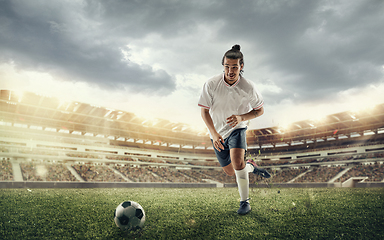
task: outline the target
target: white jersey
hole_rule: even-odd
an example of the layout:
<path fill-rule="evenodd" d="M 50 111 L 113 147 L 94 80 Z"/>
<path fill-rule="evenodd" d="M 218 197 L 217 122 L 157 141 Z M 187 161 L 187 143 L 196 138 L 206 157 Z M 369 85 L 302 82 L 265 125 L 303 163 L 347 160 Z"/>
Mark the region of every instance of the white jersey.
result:
<path fill-rule="evenodd" d="M 224 73 L 210 78 L 204 85 L 198 104 L 201 107 L 208 109 L 214 124 L 215 129 L 224 139 L 228 137 L 233 130 L 247 127 L 247 122 L 240 122 L 237 126 L 233 128 L 228 124 L 226 119 L 232 115 L 241 115 L 249 112 L 253 109 L 260 109 L 263 105 L 263 99 L 256 89 L 253 83 L 240 75 L 239 79 L 232 85 L 227 84 L 224 79 Z M 212 138 L 211 133 L 210 136 Z"/>

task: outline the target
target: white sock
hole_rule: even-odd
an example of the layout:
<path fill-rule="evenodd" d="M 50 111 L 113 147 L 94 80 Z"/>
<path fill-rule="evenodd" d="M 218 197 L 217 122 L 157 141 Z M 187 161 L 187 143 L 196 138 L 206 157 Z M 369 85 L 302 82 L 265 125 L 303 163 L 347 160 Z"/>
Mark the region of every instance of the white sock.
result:
<path fill-rule="evenodd" d="M 249 177 L 247 167 L 243 168 L 245 169 L 239 170 L 235 170 L 236 180 L 238 187 L 239 192 L 241 200 L 242 201 L 248 200 L 249 196 Z M 249 165 L 248 163 L 247 165 Z"/>

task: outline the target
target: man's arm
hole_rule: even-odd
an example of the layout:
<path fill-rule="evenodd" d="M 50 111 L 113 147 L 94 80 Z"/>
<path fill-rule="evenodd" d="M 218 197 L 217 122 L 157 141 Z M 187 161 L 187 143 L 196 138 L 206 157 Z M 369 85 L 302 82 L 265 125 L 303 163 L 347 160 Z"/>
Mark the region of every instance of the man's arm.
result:
<path fill-rule="evenodd" d="M 206 125 L 212 136 L 213 144 L 215 148 L 219 151 L 221 151 L 220 149 L 224 150 L 222 143 L 224 143 L 224 140 L 220 134 L 218 134 L 215 128 L 211 117 L 209 113 L 209 109 L 201 108 L 201 115 Z"/>
<path fill-rule="evenodd" d="M 264 109 L 262 106 L 261 108 L 256 110 L 254 109 L 247 113 L 242 115 L 233 115 L 227 118 L 227 124 L 228 124 L 232 127 L 238 126 L 237 125 L 241 122 L 250 120 L 260 116 L 264 113 Z"/>

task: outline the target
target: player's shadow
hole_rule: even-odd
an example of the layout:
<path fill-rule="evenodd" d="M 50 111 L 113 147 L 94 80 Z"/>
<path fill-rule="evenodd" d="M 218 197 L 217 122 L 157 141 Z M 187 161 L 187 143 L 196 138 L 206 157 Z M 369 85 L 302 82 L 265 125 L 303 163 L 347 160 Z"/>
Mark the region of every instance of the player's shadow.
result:
<path fill-rule="evenodd" d="M 241 220 L 242 218 L 245 222 L 246 221 L 251 219 L 257 222 L 263 223 L 267 223 L 269 221 L 265 214 L 262 213 L 255 208 L 252 208 L 251 212 L 245 215 L 241 215 L 237 214 L 236 209 L 230 211 L 228 210 L 225 215 L 224 213 L 222 216 L 227 215 L 232 215 L 234 219 Z"/>

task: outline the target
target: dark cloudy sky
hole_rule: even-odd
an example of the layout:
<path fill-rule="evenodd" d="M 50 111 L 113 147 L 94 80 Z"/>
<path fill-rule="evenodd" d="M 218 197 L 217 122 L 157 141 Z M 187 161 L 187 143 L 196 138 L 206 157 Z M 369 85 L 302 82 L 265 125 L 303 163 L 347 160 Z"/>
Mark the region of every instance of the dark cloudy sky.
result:
<path fill-rule="evenodd" d="M 240 44 L 245 58 L 244 76 L 254 82 L 263 96 L 265 103 L 265 114 L 260 118 L 252 121 L 251 128 L 258 128 L 282 125 L 294 121 L 316 118 L 337 112 L 360 109 L 384 102 L 384 0 L 308 1 L 226 1 L 222 0 L 180 1 L 175 0 L 161 1 L 112 1 L 36 0 L 12 1 L 0 0 L 0 88 L 21 91 L 31 91 L 68 100 L 74 100 L 131 112 L 147 117 L 167 119 L 203 127 L 197 103 L 203 83 L 211 76 L 222 73 L 221 59 L 225 51 L 235 44 Z"/>

